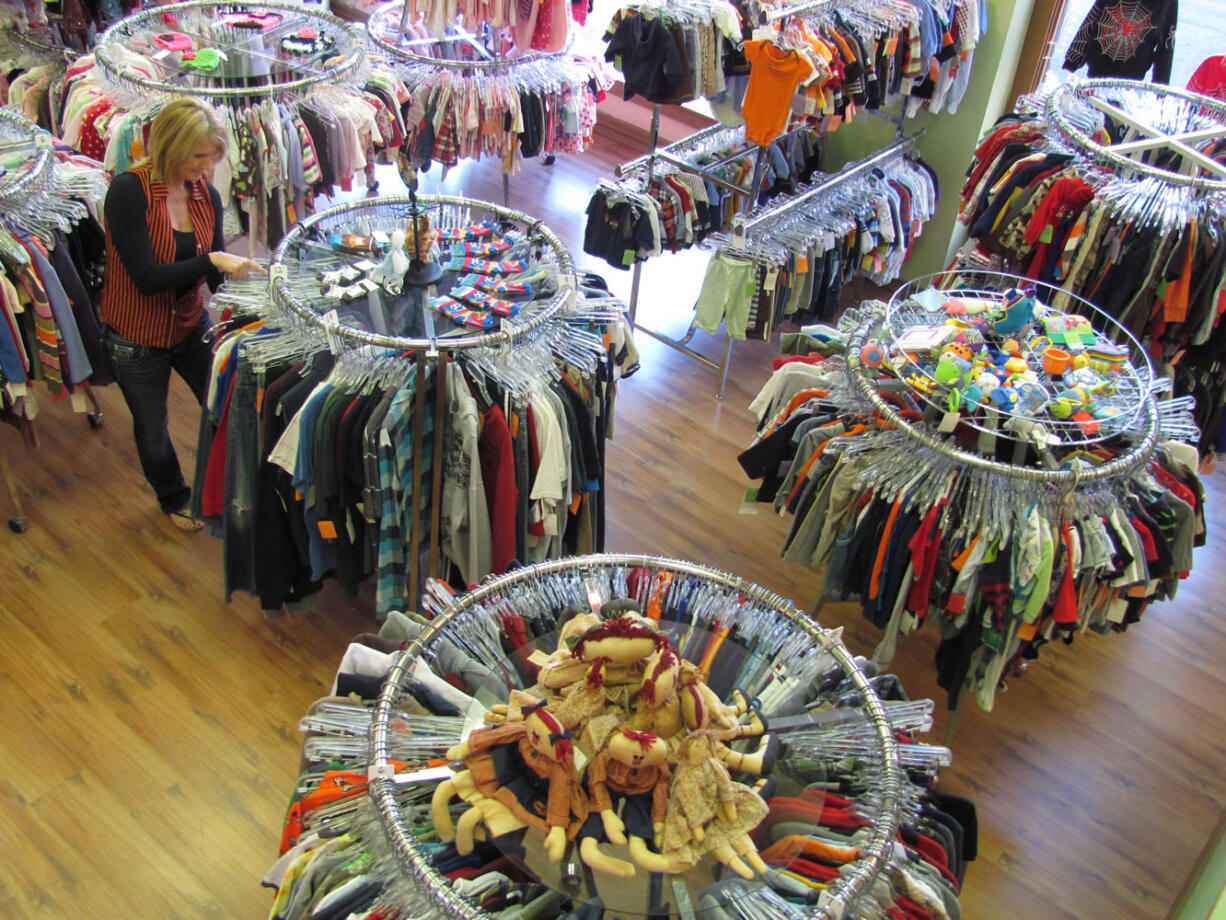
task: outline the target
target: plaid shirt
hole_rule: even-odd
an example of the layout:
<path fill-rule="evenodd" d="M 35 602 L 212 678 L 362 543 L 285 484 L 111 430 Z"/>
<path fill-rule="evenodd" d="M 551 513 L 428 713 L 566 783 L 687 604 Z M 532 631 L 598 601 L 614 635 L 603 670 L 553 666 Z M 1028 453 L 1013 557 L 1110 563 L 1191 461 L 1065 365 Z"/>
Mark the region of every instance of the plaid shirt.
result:
<path fill-rule="evenodd" d="M 679 199 L 673 191 L 665 186 L 661 180 L 657 178 L 651 180 L 649 187 L 649 193 L 656 202 L 659 208 L 659 214 L 662 230 L 662 243 L 666 246 L 677 237 L 677 231 L 679 216 Z"/>

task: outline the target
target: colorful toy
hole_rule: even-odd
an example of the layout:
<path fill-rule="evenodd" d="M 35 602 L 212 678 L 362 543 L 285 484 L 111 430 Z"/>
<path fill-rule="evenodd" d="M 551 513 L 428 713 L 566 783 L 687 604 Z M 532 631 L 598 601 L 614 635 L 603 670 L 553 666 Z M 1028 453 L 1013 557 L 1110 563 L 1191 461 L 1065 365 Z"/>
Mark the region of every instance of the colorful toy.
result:
<path fill-rule="evenodd" d="M 1060 313 L 1048 317 L 1043 323 L 1047 335 L 1054 344 L 1078 349 L 1096 343 L 1099 339 L 1087 317 Z"/>
<path fill-rule="evenodd" d="M 1088 367 L 1101 374 L 1108 376 L 1116 376 L 1121 373 L 1128 360 L 1128 348 L 1108 342 L 1100 342 L 1086 348 L 1084 353 L 1087 360 Z"/>
<path fill-rule="evenodd" d="M 1028 286 L 1023 292 L 1013 289 L 1006 292 L 1003 307 L 1003 315 L 992 323 L 992 330 L 999 335 L 1016 335 L 1030 326 L 1033 321 L 1036 301 L 1034 286 Z"/>

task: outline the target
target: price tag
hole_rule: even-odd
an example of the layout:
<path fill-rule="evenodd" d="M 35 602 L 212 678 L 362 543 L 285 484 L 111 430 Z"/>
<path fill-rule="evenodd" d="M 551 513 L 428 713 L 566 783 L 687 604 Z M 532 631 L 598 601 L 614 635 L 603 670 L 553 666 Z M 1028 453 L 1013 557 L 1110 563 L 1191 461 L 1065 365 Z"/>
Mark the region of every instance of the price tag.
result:
<path fill-rule="evenodd" d="M 322 315 L 322 321 L 326 332 L 330 350 L 334 355 L 340 353 L 343 349 L 343 342 L 337 330 L 339 326 L 339 317 L 337 311 L 333 309 Z"/>

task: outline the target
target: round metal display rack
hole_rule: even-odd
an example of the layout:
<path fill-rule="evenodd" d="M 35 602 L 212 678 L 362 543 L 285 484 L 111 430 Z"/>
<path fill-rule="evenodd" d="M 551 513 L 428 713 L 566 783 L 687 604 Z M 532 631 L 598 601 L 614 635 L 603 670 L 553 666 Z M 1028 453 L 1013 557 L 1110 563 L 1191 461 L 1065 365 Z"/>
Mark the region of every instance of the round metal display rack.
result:
<path fill-rule="evenodd" d="M 521 212 L 481 200 L 455 196 L 421 195 L 416 197 L 392 196 L 345 203 L 325 209 L 293 226 L 276 248 L 270 268 L 270 287 L 275 303 L 300 320 L 337 336 L 348 345 L 405 350 L 450 351 L 508 346 L 520 337 L 544 330 L 572 305 L 577 283 L 573 259 L 560 239 L 544 223 Z M 327 320 L 325 316 L 337 306 L 319 297 L 319 259 L 327 259 L 329 267 L 336 267 L 337 254 L 320 241 L 334 233 L 386 233 L 405 228 L 412 213 L 427 213 L 433 227 L 463 227 L 478 221 L 491 221 L 518 229 L 532 241 L 542 260 L 556 267 L 556 291 L 546 299 L 530 302 L 519 315 L 501 319 L 500 328 L 488 331 L 450 326 L 431 335 L 390 335 L 373 331 L 370 322 L 362 321 L 359 326 Z"/>
<path fill-rule="evenodd" d="M 1072 80 L 1054 89 L 1042 103 L 1043 116 L 1057 144 L 1130 180 L 1147 179 L 1217 194 L 1226 192 L 1226 166 L 1207 157 L 1202 147 L 1226 136 L 1226 102 L 1161 84 L 1119 79 Z M 1129 127 L 1131 134 L 1120 143 L 1104 144 L 1100 139 L 1104 116 Z M 1174 168 L 1140 159 L 1155 150 L 1164 148 L 1180 155 L 1179 166 Z M 1201 167 L 1190 174 L 1183 169 L 1190 164 Z"/>
<path fill-rule="evenodd" d="M 140 96 L 187 95 L 207 98 L 216 102 L 241 101 L 293 92 L 319 85 L 344 82 L 354 77 L 365 61 L 364 36 L 354 26 L 334 16 L 289 2 L 221 3 L 193 0 L 150 8 L 125 17 L 103 32 L 94 54 L 109 81 Z M 152 61 L 158 72 L 147 76 L 124 65 L 133 50 Z M 317 51 L 285 52 L 282 42 L 302 36 L 304 41 L 320 43 Z M 218 61 L 212 69 L 202 69 L 192 64 L 206 48 L 218 52 Z M 266 22 L 257 28 L 237 27 L 226 22 L 224 16 L 251 17 L 253 22 Z M 189 38 L 192 46 L 175 50 L 176 36 L 186 36 L 177 41 L 185 46 Z"/>
<path fill-rule="evenodd" d="M 439 644 L 485 623 L 498 630 L 501 609 L 556 617 L 568 604 L 595 609 L 611 601 L 632 596 L 626 572 L 637 571 L 654 584 L 661 578 L 671 589 L 690 590 L 696 585 L 711 601 L 692 616 L 690 628 L 696 629 L 701 617 L 716 617 L 715 628 L 759 616 L 796 641 L 799 651 L 786 657 L 797 669 L 805 656 L 829 656 L 815 660 L 833 662 L 853 687 L 865 750 L 859 761 L 871 764 L 872 831 L 860 849 L 861 858 L 846 867 L 814 907 L 797 907 L 795 917 L 838 919 L 869 889 L 892 856 L 902 808 L 902 789 L 908 782 L 900 766 L 899 748 L 884 707 L 836 631 L 825 630 L 785 598 L 736 576 L 702 565 L 663 557 L 607 554 L 543 562 L 490 579 L 450 604 L 403 650 L 384 684 L 377 703 L 370 736 L 370 791 L 383 829 L 420 916 L 483 920 L 493 916 L 452 888 L 451 883 L 433 867 L 413 828 L 413 808 L 399 804 L 394 766 L 388 754 L 395 747 L 397 714 L 415 664 L 431 657 Z M 582 882 L 547 862 L 536 874 L 552 891 L 582 900 L 581 885 L 595 885 L 608 910 L 626 917 L 643 911 L 629 906 L 630 889 L 648 881 L 600 876 L 603 882 Z M 508 690 L 532 682 L 509 656 L 504 663 Z M 683 904 L 688 896 L 677 892 L 681 876 L 665 876 L 664 892 L 673 891 L 673 904 Z M 664 632 L 682 622 L 664 613 L 658 622 Z M 736 897 L 770 896 L 762 884 Z M 539 635 L 533 644 L 540 649 L 557 634 Z M 739 656 L 741 639 L 731 640 L 730 655 Z M 711 680 L 722 673 L 713 666 Z"/>
<path fill-rule="evenodd" d="M 1154 389 L 1154 372 L 1140 343 L 1110 317 L 1082 298 L 1074 297 L 1075 313 L 1092 319 L 1097 333 L 1110 328 L 1113 340 L 1127 343 L 1132 358 L 1124 365 L 1113 392 L 1101 399 L 1120 411 L 1118 415 L 1098 421 L 1100 431 L 1089 435 L 1076 423 L 1046 415 L 1038 419 L 1059 444 L 1070 447 L 1093 444 L 1126 433 L 1132 442 L 1113 459 L 1094 466 L 1077 464 L 1067 470 L 1022 466 L 992 459 L 959 448 L 950 436 L 939 433 L 933 425 L 909 420 L 881 395 L 880 368 L 866 366 L 861 351 L 873 341 L 888 342 L 899 352 L 898 341 L 910 329 L 944 320 L 944 314 L 930 312 L 914 300 L 917 294 L 934 289 L 945 295 L 999 298 L 1004 291 L 1034 283 L 1029 279 L 997 272 L 954 270 L 921 276 L 899 288 L 881 313 L 866 315 L 860 310 L 857 324 L 850 330 L 847 351 L 847 367 L 854 387 L 886 421 L 924 447 L 985 472 L 1064 488 L 1125 474 L 1148 461 L 1159 439 L 1162 424 Z M 958 423 L 998 437 L 1012 437 L 1004 423 L 1028 416 L 984 404 L 982 417 L 964 413 Z M 944 414 L 948 407 L 917 388 L 907 387 L 909 393 L 938 414 Z M 1039 301 L 1054 289 L 1039 287 Z M 922 371 L 937 394 L 932 373 Z"/>

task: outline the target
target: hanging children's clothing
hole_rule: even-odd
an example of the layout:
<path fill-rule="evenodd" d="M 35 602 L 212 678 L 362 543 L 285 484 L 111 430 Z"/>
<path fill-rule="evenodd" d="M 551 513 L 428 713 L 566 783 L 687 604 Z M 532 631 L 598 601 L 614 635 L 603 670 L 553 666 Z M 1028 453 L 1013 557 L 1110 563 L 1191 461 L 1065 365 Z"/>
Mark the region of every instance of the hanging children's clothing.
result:
<path fill-rule="evenodd" d="M 1191 568 L 1193 547 L 1205 544 L 1204 492 L 1195 469 L 1195 451 L 1169 440 L 1151 455 L 1122 435 L 1082 442 L 1098 430 L 1089 414 L 1066 433 L 1032 443 L 1018 434 L 1017 410 L 985 410 L 986 393 L 955 410 L 935 383 L 940 408 L 900 382 L 864 343 L 894 343 L 902 331 L 873 332 L 885 305 L 866 304 L 860 329 L 823 330 L 836 356 L 782 362 L 750 407 L 760 422 L 753 444 L 738 458 L 748 476 L 761 479 L 756 499 L 795 517 L 781 552 L 785 559 L 826 569 L 822 597 L 859 600 L 866 618 L 885 632 L 874 658 L 888 663 L 899 639 L 935 619 L 942 639 L 937 655 L 938 679 L 954 709 L 964 689 L 974 692 L 980 707 L 991 710 L 996 692 L 1055 638 L 1070 644 L 1079 631 L 1118 632 L 1139 621 L 1151 602 L 1172 598 Z M 1012 469 L 1038 465 L 1040 453 L 1047 467 L 1073 480 L 1071 488 L 1041 488 Z M 857 379 L 867 380 L 900 422 L 864 402 Z M 1119 459 L 1110 476 L 1094 483 L 1071 467 L 1092 468 Z M 993 470 L 963 462 L 965 453 L 996 461 Z M 942 442 L 938 445 L 921 442 L 917 429 Z"/>
<path fill-rule="evenodd" d="M 405 75 L 412 87 L 404 115 L 406 135 L 402 150 L 414 167 L 425 170 L 435 161 L 449 167 L 464 158 L 498 157 L 504 161 L 504 172 L 517 172 L 524 158 L 553 153 L 581 153 L 590 147 L 596 122 L 596 105 L 610 84 L 607 74 L 591 60 L 570 55 L 483 69 L 478 76 L 464 68 L 422 66 L 410 69 Z"/>
<path fill-rule="evenodd" d="M 845 185 L 832 185 L 828 194 L 807 197 L 803 188 L 794 196 L 785 195 L 746 215 L 746 221 L 759 223 L 743 237 L 716 237 L 716 255 L 709 264 L 695 307 L 696 328 L 715 333 L 722 321 L 731 337 L 767 339 L 784 320 L 832 322 L 837 314 L 842 288 L 859 272 L 882 284 L 896 278 L 925 222 L 934 215 L 938 191 L 934 172 L 921 161 L 900 157 L 856 181 L 854 172 Z M 814 186 L 839 179 L 839 174 L 812 177 Z"/>
<path fill-rule="evenodd" d="M 1095 0 L 1073 39 L 1063 63 L 1063 69 L 1074 72 L 1087 65 L 1090 78 L 1109 77 L 1144 79 L 1152 67 L 1154 83 L 1167 84 L 1170 79 L 1178 14 L 1178 0 L 1132 0 L 1128 3 Z"/>
<path fill-rule="evenodd" d="M 728 129 L 728 143 L 716 143 L 699 152 L 690 154 L 685 158 L 708 174 L 696 175 L 666 163 L 657 164 L 650 180 L 640 171 L 615 183 L 601 182 L 589 201 L 583 251 L 605 259 L 611 265 L 623 269 L 667 250 L 674 251 L 697 245 L 713 233 L 730 229 L 733 216 L 743 210 L 746 197 L 716 183 L 717 178 L 739 188 L 748 188 L 754 172 L 757 148 L 745 141 L 743 129 Z M 821 166 L 823 148 L 819 131 L 802 127 L 769 145 L 762 159 L 761 190 L 755 201 L 763 203 L 808 181 Z M 720 165 L 707 169 L 707 163 Z"/>
<path fill-rule="evenodd" d="M 68 68 L 62 84 L 46 90 L 52 122 L 62 139 L 118 174 L 145 155 L 148 127 L 162 102 L 186 76 L 194 87 L 215 86 L 228 136 L 226 156 L 215 167 L 213 183 L 221 193 L 227 237 L 245 232 L 273 247 L 292 223 L 313 210 L 314 196 L 352 188 L 354 173 L 364 173 L 371 185 L 376 151 L 395 146 L 406 134 L 400 107 L 408 91 L 390 71 L 376 63 L 361 84 L 338 73 L 330 82 L 321 79 L 282 93 L 274 85 L 321 67 L 325 74 L 339 61 L 352 60 L 360 39 L 329 25 L 328 29 L 284 32 L 281 14 L 272 12 L 259 16 L 184 14 L 174 28 L 137 22 L 96 53 L 104 56 L 105 66 L 92 54 L 79 57 Z M 164 89 L 148 89 L 144 80 Z M 229 49 L 224 59 L 217 48 Z"/>
<path fill-rule="evenodd" d="M 720 93 L 725 89 L 724 72 L 725 48 L 741 41 L 741 17 L 734 6 L 724 0 L 704 0 L 692 4 L 664 6 L 649 3 L 623 7 L 614 14 L 606 30 L 605 58 L 622 71 L 624 79 L 623 94 L 627 100 L 638 94 L 652 103 L 674 104 Z"/>
<path fill-rule="evenodd" d="M 105 256 L 102 230 L 94 217 L 104 193 L 105 179 L 96 166 L 34 142 L 24 146 L 12 145 L 3 155 L 5 177 L 0 182 L 0 208 L 3 212 L 0 245 L 0 420 L 18 427 L 29 447 L 38 444 L 33 422 L 39 411 L 35 383 L 42 383 L 56 402 L 70 397 L 75 411 L 87 412 L 84 396 L 90 386 L 113 382 L 109 356 L 103 345 L 97 311 Z M 12 127 L 30 138 L 41 137 L 29 123 Z M 6 119 L 2 127 L 7 134 L 10 128 Z"/>
<path fill-rule="evenodd" d="M 335 219 L 346 232 L 299 231 L 293 238 L 287 281 L 322 312 L 332 307 L 343 327 L 399 337 L 390 341 L 438 342 L 439 351 L 411 346 L 409 352 L 359 346 L 318 324 L 306 325 L 268 307 L 259 288 L 228 281 L 217 297 L 242 309 L 215 338 L 215 357 L 202 417 L 194 511 L 224 538 L 226 595 L 240 589 L 259 595 L 266 610 L 295 609 L 331 577 L 352 594 L 364 580 L 373 581 L 378 614 L 413 603 L 424 576 L 441 569 L 460 587 L 520 563 L 601 548 L 604 534 L 604 442 L 611 420 L 616 370 L 634 360 L 621 314 L 603 309 L 599 297 L 581 301 L 556 320 L 560 279 L 556 263 L 539 257 L 541 241 L 496 220 L 419 228 L 414 252 L 442 249 L 440 294 L 430 297 L 402 278 L 411 263 L 383 228 L 403 225 L 396 204 L 374 201 L 363 216 L 342 208 Z M 492 333 L 490 345 L 450 350 L 450 341 Z"/>
<path fill-rule="evenodd" d="M 1154 356 L 1164 360 L 1191 346 L 1202 346 L 1218 338 L 1221 299 L 1226 291 L 1226 249 L 1207 227 L 1213 223 L 1213 196 L 1190 200 L 1182 207 L 1192 218 L 1176 226 L 1167 222 L 1178 206 L 1169 204 L 1160 189 L 1133 207 L 1122 207 L 1101 191 L 1102 182 L 1086 183 L 1083 163 L 1076 155 L 1044 142 L 1050 132 L 1032 116 L 1012 115 L 1002 118 L 978 146 L 962 190 L 959 220 L 966 226 L 973 243 L 965 257 L 1050 284 L 1086 298 L 1124 325 L 1135 337 L 1151 342 Z M 1069 294 L 1056 294 L 1054 304 L 1062 308 Z"/>

